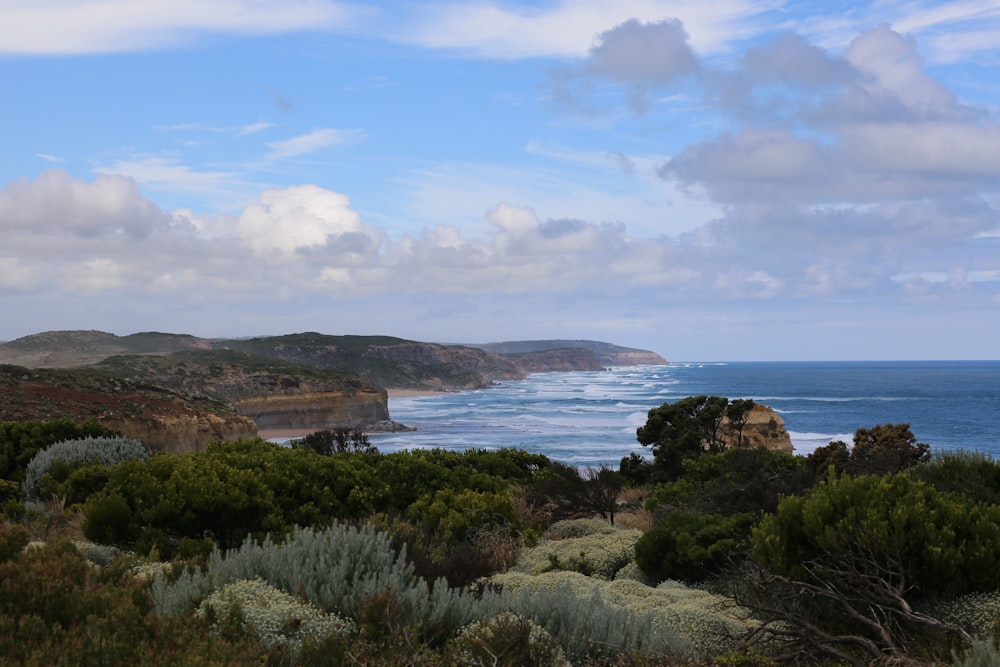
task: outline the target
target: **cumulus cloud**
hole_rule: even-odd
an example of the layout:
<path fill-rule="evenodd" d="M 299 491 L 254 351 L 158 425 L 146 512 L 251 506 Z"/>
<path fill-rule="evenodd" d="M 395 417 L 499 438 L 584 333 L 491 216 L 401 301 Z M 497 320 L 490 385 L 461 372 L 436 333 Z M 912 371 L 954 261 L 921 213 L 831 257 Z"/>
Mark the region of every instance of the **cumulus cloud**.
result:
<path fill-rule="evenodd" d="M 551 88 L 556 99 L 572 107 L 580 107 L 587 90 L 590 77 L 597 77 L 625 87 L 627 100 L 635 113 L 644 113 L 650 106 L 649 91 L 663 88 L 699 71 L 699 62 L 688 42 L 688 36 L 681 21 L 670 19 L 647 23 L 631 19 L 611 29 L 602 32 L 579 67 L 559 70 L 555 74 Z"/>
<path fill-rule="evenodd" d="M 78 236 L 94 238 L 126 235 L 135 238 L 144 238 L 166 224 L 167 218 L 156 206 L 141 196 L 134 180 L 122 176 L 100 175 L 91 183 L 75 179 L 62 169 L 43 172 L 36 180 L 20 179 L 0 189 L 0 218 L 6 233 L 47 234 L 59 235 L 66 233 Z"/>
<path fill-rule="evenodd" d="M 245 208 L 235 223 L 235 231 L 253 250 L 262 255 L 274 254 L 284 256 L 292 255 L 298 250 L 309 250 L 326 245 L 329 239 L 360 232 L 362 228 L 359 215 L 351 209 L 349 198 L 345 195 L 323 189 L 313 185 L 306 185 L 286 188 L 271 189 L 262 193 L 257 202 Z"/>

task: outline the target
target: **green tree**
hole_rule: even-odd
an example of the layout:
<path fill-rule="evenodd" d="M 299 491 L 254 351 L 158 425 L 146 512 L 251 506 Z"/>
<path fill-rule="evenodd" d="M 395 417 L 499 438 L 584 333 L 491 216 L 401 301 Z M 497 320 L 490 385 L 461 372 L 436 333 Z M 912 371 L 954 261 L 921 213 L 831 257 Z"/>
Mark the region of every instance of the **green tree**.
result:
<path fill-rule="evenodd" d="M 868 428 L 860 428 L 855 432 L 852 448 L 841 441 L 834 441 L 816 450 L 806 458 L 806 467 L 813 471 L 818 482 L 825 479 L 831 466 L 840 473 L 846 473 L 854 476 L 865 475 L 885 475 L 896 474 L 930 460 L 929 445 L 918 442 L 907 423 L 894 424 L 889 423 Z"/>
<path fill-rule="evenodd" d="M 638 442 L 645 446 L 651 446 L 654 460 L 654 480 L 669 481 L 677 479 L 682 473 L 682 467 L 685 460 L 695 458 L 706 452 L 718 452 L 724 448 L 725 442 L 720 436 L 720 430 L 729 401 L 725 397 L 700 395 L 682 399 L 672 404 L 666 403 L 649 411 L 646 423 L 636 431 Z"/>

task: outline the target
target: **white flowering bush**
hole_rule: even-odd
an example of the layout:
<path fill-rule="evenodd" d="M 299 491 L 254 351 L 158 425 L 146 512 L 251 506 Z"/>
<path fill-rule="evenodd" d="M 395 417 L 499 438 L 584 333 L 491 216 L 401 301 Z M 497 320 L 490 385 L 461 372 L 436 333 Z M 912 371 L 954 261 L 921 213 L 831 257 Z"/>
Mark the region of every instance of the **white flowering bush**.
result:
<path fill-rule="evenodd" d="M 256 638 L 264 649 L 283 647 L 295 655 L 299 652 L 304 642 L 318 642 L 331 637 L 348 638 L 355 628 L 353 623 L 334 614 L 326 613 L 287 594 L 259 579 L 235 581 L 213 592 L 196 609 L 196 616 L 212 618 L 217 632 L 228 619 L 234 616 L 238 618 L 241 630 Z"/>
<path fill-rule="evenodd" d="M 27 497 L 37 499 L 40 489 L 43 476 L 50 471 L 55 463 L 73 464 L 78 462 L 93 463 L 110 466 L 129 460 L 147 461 L 150 453 L 140 441 L 123 437 L 88 437 L 80 439 L 63 441 L 52 445 L 40 451 L 31 459 L 26 467 L 24 489 Z"/>
<path fill-rule="evenodd" d="M 611 534 L 620 530 L 606 520 L 595 518 L 582 518 L 562 520 L 554 523 L 545 531 L 544 537 L 553 540 L 558 540 L 604 534 Z"/>
<path fill-rule="evenodd" d="M 605 526 L 598 532 L 592 532 L 575 537 L 567 537 L 560 539 L 542 538 L 536 545 L 524 549 L 519 553 L 517 562 L 510 570 L 528 574 L 538 574 L 555 570 L 567 570 L 604 579 L 613 579 L 619 570 L 634 561 L 634 546 L 642 534 L 640 530 L 619 528 L 597 521 Z M 578 528 L 585 519 L 571 522 L 560 522 L 553 527 L 563 524 L 573 524 Z M 571 534 L 578 531 L 564 530 L 564 526 L 557 529 L 556 534 Z"/>
<path fill-rule="evenodd" d="M 542 627 L 527 617 L 510 612 L 504 612 L 493 618 L 477 622 L 463 628 L 453 643 L 454 657 L 458 665 L 473 667 L 490 667 L 502 665 L 512 667 L 572 667 L 559 643 Z"/>
<path fill-rule="evenodd" d="M 539 596 L 551 595 L 561 589 L 569 589 L 579 599 L 588 599 L 596 595 L 607 605 L 618 608 L 634 618 L 648 617 L 654 631 L 661 636 L 672 638 L 671 646 L 690 646 L 695 652 L 717 654 L 731 645 L 735 649 L 738 637 L 757 624 L 745 609 L 738 607 L 728 598 L 671 581 L 652 587 L 631 579 L 619 579 L 608 581 L 587 577 L 575 572 L 561 571 L 532 576 L 522 572 L 511 572 L 495 575 L 491 580 L 517 596 L 529 592 Z"/>

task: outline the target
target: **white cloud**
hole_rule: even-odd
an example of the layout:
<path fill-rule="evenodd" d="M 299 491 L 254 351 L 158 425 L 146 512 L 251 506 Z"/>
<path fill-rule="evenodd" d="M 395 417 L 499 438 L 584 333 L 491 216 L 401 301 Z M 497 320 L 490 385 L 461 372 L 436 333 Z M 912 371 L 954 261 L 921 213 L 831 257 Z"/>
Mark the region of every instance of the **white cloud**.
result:
<path fill-rule="evenodd" d="M 267 190 L 260 195 L 258 202 L 249 206 L 241 213 L 235 226 L 237 232 L 258 254 L 266 256 L 272 253 L 287 256 L 299 249 L 307 249 L 325 245 L 330 236 L 361 231 L 360 216 L 350 208 L 349 198 L 345 195 L 333 192 L 311 185 L 304 185 L 288 188 Z"/>
<path fill-rule="evenodd" d="M 585 56 L 594 43 L 595 37 L 609 28 L 633 19 L 647 23 L 679 18 L 692 34 L 692 47 L 704 55 L 727 50 L 733 41 L 744 38 L 756 31 L 755 19 L 773 8 L 771 3 L 745 0 L 636 0 L 627 3 L 613 0 L 561 0 L 544 7 L 526 7 L 500 2 L 473 3 L 439 2 L 423 8 L 422 17 L 399 29 L 395 38 L 429 47 L 455 49 L 490 58 L 561 57 Z"/>
<path fill-rule="evenodd" d="M 35 55 L 127 52 L 167 47 L 189 42 L 199 35 L 208 33 L 275 34 L 293 31 L 343 29 L 356 24 L 360 17 L 368 12 L 359 6 L 324 0 L 167 0 L 8 0 L 0 6 L 0 52 Z"/>
<path fill-rule="evenodd" d="M 313 153 L 326 148 L 356 143 L 364 140 L 365 136 L 364 130 L 356 129 L 341 130 L 332 128 L 318 128 L 308 133 L 285 140 L 266 144 L 271 150 L 266 157 L 271 160 L 278 160 Z"/>

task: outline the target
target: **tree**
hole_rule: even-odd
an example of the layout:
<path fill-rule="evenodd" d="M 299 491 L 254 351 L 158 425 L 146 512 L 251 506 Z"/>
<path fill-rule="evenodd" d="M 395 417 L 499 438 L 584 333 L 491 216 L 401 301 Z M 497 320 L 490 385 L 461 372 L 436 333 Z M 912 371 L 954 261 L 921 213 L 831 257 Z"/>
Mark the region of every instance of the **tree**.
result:
<path fill-rule="evenodd" d="M 602 465 L 597 468 L 587 469 L 584 475 L 584 492 L 587 505 L 594 511 L 600 514 L 602 518 L 607 519 L 613 526 L 616 512 L 618 499 L 625 481 L 621 474 L 606 465 Z"/>
<path fill-rule="evenodd" d="M 379 453 L 377 447 L 371 444 L 367 434 L 357 429 L 339 428 L 332 430 L 320 430 L 312 433 L 299 440 L 293 441 L 292 446 L 308 448 L 322 455 L 330 455 L 347 452 L 373 454 Z"/>
<path fill-rule="evenodd" d="M 806 465 L 814 474 L 818 482 L 825 479 L 831 466 L 840 473 L 846 473 L 854 476 L 863 475 L 887 475 L 896 474 L 930 460 L 929 445 L 918 442 L 907 423 L 894 424 L 889 423 L 868 428 L 860 428 L 855 432 L 852 448 L 841 441 L 834 441 L 816 450 L 807 457 Z"/>
<path fill-rule="evenodd" d="M 684 460 L 697 457 L 706 452 L 720 452 L 728 444 L 720 431 L 730 401 L 725 397 L 701 395 L 682 399 L 672 404 L 666 403 L 649 411 L 646 423 L 637 430 L 637 438 L 640 444 L 652 447 L 655 471 L 653 475 L 661 481 L 671 481 L 680 477 Z M 750 410 L 741 403 L 739 410 L 744 410 L 744 414 Z"/>

